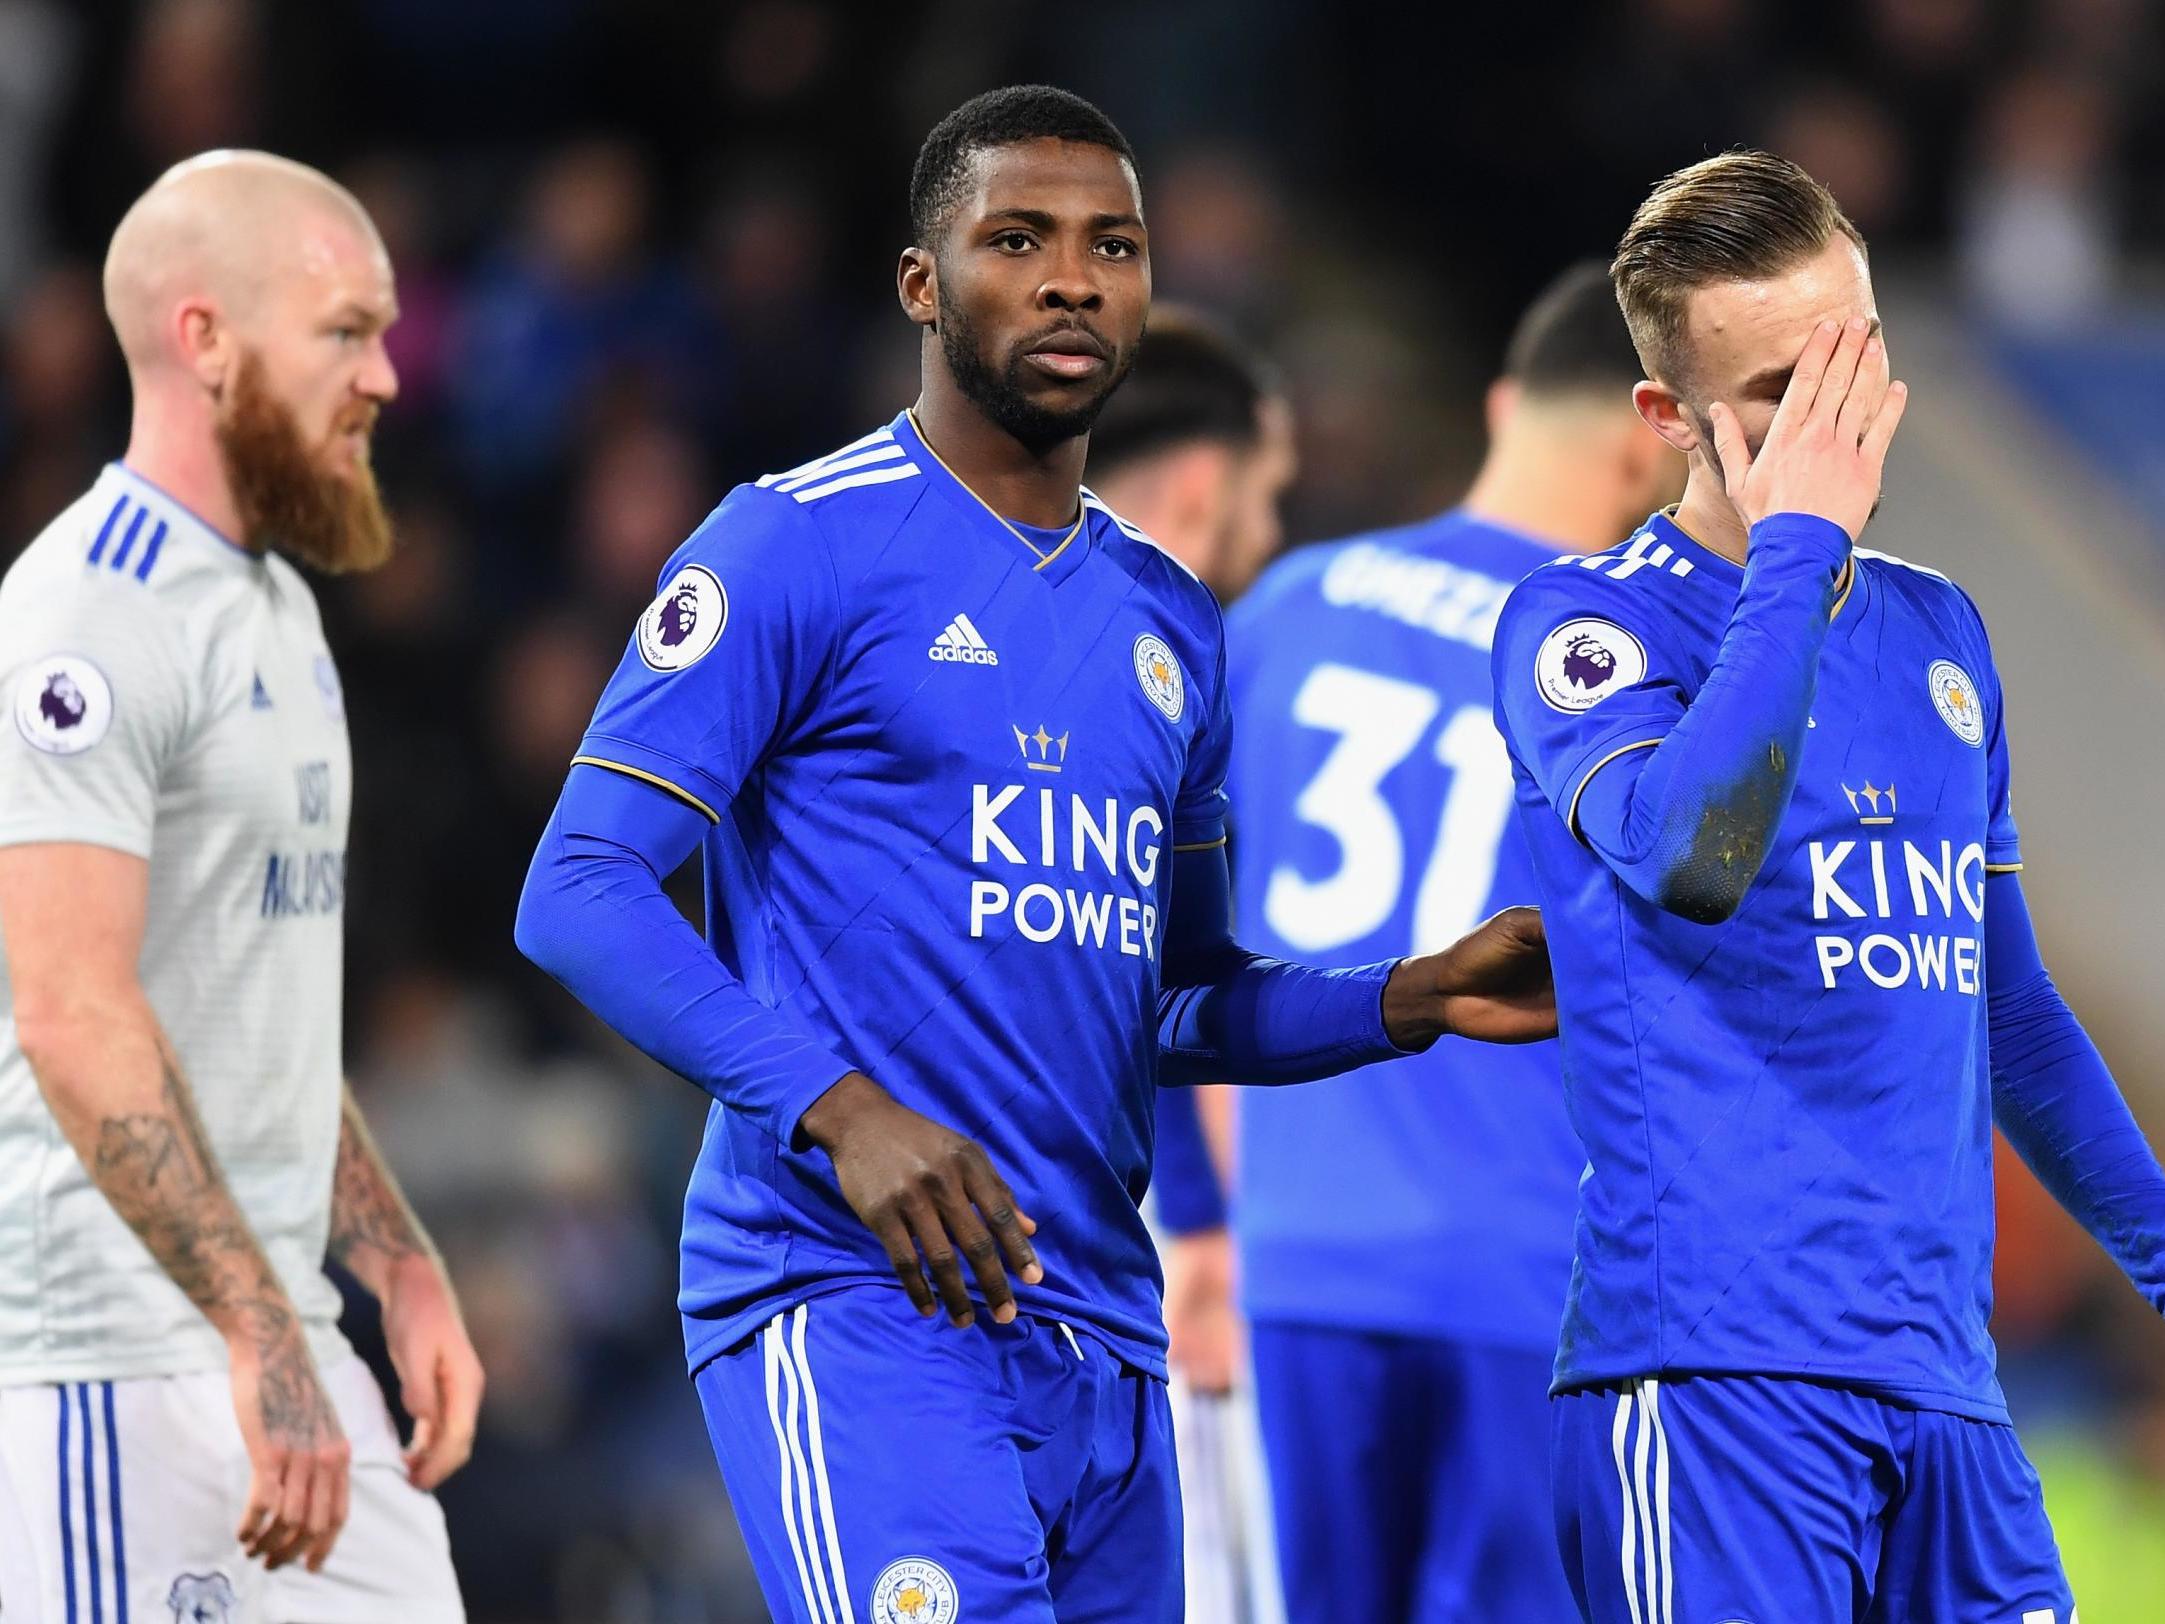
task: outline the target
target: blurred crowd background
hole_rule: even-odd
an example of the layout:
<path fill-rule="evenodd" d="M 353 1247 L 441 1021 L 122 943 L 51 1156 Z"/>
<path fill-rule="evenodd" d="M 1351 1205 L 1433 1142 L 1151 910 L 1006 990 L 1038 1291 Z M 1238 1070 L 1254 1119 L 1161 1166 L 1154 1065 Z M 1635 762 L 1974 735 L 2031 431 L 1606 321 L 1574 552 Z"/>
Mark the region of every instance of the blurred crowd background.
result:
<path fill-rule="evenodd" d="M 2146 0 L 1648 0 L 1467 9 L 1316 0 L 1103 0 L 1083 8 L 940 0 L 897 9 L 821 0 L 0 0 L 0 563 L 39 530 L 125 443 L 125 385 L 99 303 L 98 260 L 126 203 L 168 163 L 213 145 L 260 145 L 322 165 L 362 195 L 392 248 L 406 317 L 390 337 L 404 392 L 381 426 L 377 463 L 405 543 L 390 569 L 323 592 L 349 698 L 359 779 L 351 856 L 348 1056 L 365 1110 L 452 1263 L 492 1383 L 476 1460 L 443 1494 L 476 1621 L 757 1619 L 683 1364 L 673 1302 L 678 1205 L 706 1101 L 599 1030 L 513 952 L 509 927 L 520 879 L 586 716 L 665 557 L 733 482 L 801 461 L 886 419 L 914 393 L 915 341 L 892 295 L 908 169 L 924 130 L 971 92 L 1045 78 L 1099 100 L 1140 150 L 1159 291 L 1217 314 L 1275 359 L 1300 417 L 1303 471 L 1286 516 L 1295 543 L 1447 506 L 1479 454 L 1479 398 L 1518 307 L 1566 260 L 1605 251 L 1654 177 L 1737 142 L 1779 148 L 1829 183 L 1873 242 L 1877 270 L 1993 376 L 2069 478 L 2131 514 L 2165 510 L 2165 23 Z M 2162 1616 L 2165 1562 L 2165 1331 L 2024 1181 L 2010 1177 L 2003 1216 L 2002 1322 L 2011 1390 L 2041 1462 L 2090 1624 Z M 2100 1030 L 2155 1138 L 2165 1133 L 2155 1014 Z M 2155 914 L 2165 872 L 2153 853 L 2146 871 L 2108 877 Z M 2082 928 L 2047 911 L 2048 948 Z"/>

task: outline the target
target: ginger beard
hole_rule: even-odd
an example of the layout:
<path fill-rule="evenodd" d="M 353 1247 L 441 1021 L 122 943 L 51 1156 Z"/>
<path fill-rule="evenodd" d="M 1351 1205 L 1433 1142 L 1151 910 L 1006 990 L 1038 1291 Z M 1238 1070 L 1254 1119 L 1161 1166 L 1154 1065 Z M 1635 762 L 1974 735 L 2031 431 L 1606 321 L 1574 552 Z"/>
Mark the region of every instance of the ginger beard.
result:
<path fill-rule="evenodd" d="M 329 447 L 310 448 L 290 407 L 271 392 L 261 356 L 251 351 L 241 358 L 215 432 L 224 468 L 241 522 L 243 542 L 255 549 L 274 548 L 325 574 L 365 572 L 388 561 L 395 541 L 373 472 L 365 456 L 348 472 L 329 468 Z M 377 409 L 374 401 L 356 400 L 340 411 L 331 426 L 330 438 L 355 427 L 372 428 Z"/>

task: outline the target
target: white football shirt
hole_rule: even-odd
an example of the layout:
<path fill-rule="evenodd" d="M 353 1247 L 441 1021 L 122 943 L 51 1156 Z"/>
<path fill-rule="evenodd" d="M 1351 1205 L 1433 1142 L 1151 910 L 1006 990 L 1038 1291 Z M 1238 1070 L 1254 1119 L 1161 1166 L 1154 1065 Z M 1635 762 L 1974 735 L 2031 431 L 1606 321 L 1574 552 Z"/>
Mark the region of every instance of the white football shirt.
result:
<path fill-rule="evenodd" d="M 339 1352 L 337 1293 L 323 1273 L 342 1093 L 341 974 L 350 756 L 339 683 L 309 586 L 288 562 L 239 548 L 156 487 L 116 463 L 25 550 L 0 585 L 0 845 L 81 841 L 147 858 L 150 890 L 139 978 L 178 1056 L 232 1193 L 307 1325 L 320 1364 Z M 0 964 L 0 1384 L 134 1377 L 224 1367 L 223 1342 L 97 1190 L 49 1111 L 17 1041 L 5 968 Z"/>

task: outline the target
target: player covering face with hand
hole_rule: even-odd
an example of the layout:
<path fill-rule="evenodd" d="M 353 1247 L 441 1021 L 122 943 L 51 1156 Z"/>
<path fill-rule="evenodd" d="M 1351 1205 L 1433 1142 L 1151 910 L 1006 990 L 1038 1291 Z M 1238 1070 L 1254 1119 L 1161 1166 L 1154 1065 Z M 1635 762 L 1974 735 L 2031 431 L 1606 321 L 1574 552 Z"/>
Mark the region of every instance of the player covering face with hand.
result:
<path fill-rule="evenodd" d="M 0 726 L 0 1228 L 0 1588 L 10 1620 L 191 1617 L 454 1620 L 464 1617 L 433 1488 L 467 1458 L 482 1377 L 441 1264 L 398 1192 L 341 1080 L 342 933 L 350 755 L 336 670 L 298 560 L 325 571 L 366 570 L 388 557 L 390 535 L 369 462 L 373 422 L 397 389 L 381 336 L 397 313 L 392 271 L 374 227 L 353 197 L 313 169 L 265 154 L 225 151 L 178 165 L 136 202 L 115 231 L 105 267 L 105 301 L 130 372 L 133 414 L 127 455 L 30 545 L 0 585 L 0 672 L 13 716 Z M 340 1336 L 327 1252 L 377 1297 L 415 1434 L 404 1458 L 372 1376 Z"/>
<path fill-rule="evenodd" d="M 1989 1336 L 1993 1122 L 2154 1304 L 2165 1310 L 2165 1178 L 2099 1057 L 2044 972 L 2022 894 L 2002 694 L 1978 610 L 1945 575 L 1858 547 L 1907 398 L 1887 366 L 1862 240 L 1824 189 L 1784 159 L 1737 152 L 1685 169 L 1658 185 L 1626 231 L 1612 273 L 1647 375 L 1634 396 L 1647 423 L 1690 458 L 1684 499 L 1612 551 L 1539 569 L 1509 599 L 1494 644 L 1497 708 L 1554 948 L 1567 1098 L 1590 1165 L 1580 1190 L 1573 1283 L 1554 1375 L 1554 1461 L 1560 1540 L 1580 1610 L 1589 1620 L 1999 1620 L 2071 1624 L 2073 1608 L 2034 1475 L 2011 1431 Z"/>
<path fill-rule="evenodd" d="M 521 899 L 519 945 L 630 1039 L 716 1096 L 687 1204 L 683 1304 L 690 1364 L 770 1608 L 787 1620 L 1178 1620 L 1181 1610 L 1178 1513 L 1155 1258 L 1137 1208 L 1151 1171 L 1153 1090 L 1161 1080 L 1309 1080 L 1461 1033 L 1511 1042 L 1553 1030 L 1539 921 L 1517 909 L 1439 955 L 1323 972 L 1243 952 L 1227 928 L 1224 783 L 1229 732 L 1219 614 L 1205 587 L 1078 485 L 1092 421 L 1141 342 L 1149 297 L 1148 235 L 1127 143 L 1097 109 L 1057 90 L 1031 86 L 978 97 L 941 122 L 919 156 L 897 293 L 923 335 L 918 403 L 840 451 L 733 491 L 672 561 L 588 732 Z M 705 858 L 708 934 L 702 942 L 662 894 L 661 879 L 696 848 Z"/>

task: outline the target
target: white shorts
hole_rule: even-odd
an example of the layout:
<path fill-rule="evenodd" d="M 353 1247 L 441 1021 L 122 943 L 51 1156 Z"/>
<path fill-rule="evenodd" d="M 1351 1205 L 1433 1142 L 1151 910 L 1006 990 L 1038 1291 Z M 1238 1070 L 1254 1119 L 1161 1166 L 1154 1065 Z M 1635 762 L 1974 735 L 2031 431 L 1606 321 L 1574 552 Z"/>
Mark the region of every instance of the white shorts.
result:
<path fill-rule="evenodd" d="M 321 1573 L 296 1563 L 273 1573 L 243 1555 L 235 1535 L 252 1477 L 225 1372 L 0 1388 L 0 1617 L 8 1624 L 463 1624 L 465 1615 L 437 1501 L 409 1485 L 393 1425 L 373 1375 L 350 1353 L 323 1370 L 325 1385 L 352 1449 L 350 1517 Z"/>
<path fill-rule="evenodd" d="M 1255 1408 L 1253 1374 L 1243 1368 L 1231 1394 L 1198 1394 L 1177 1371 L 1169 1386 L 1180 1475 L 1186 1584 L 1184 1624 L 1285 1624 L 1286 1614 L 1277 1562 L 1270 1496 Z"/>

